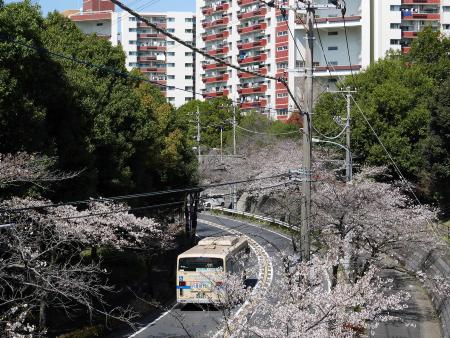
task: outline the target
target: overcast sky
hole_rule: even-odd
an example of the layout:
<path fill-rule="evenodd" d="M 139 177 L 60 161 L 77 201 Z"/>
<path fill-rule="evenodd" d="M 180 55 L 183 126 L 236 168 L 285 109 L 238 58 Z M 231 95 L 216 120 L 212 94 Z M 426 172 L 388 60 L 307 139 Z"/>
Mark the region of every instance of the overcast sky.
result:
<path fill-rule="evenodd" d="M 124 0 L 123 2 L 127 5 L 136 10 L 149 11 L 195 11 L 195 0 Z M 82 6 L 83 0 L 34 0 L 32 1 L 41 5 L 42 11 L 45 15 L 49 12 L 56 10 L 62 11 L 68 9 L 80 9 Z M 5 3 L 20 2 L 16 0 L 6 0 Z"/>

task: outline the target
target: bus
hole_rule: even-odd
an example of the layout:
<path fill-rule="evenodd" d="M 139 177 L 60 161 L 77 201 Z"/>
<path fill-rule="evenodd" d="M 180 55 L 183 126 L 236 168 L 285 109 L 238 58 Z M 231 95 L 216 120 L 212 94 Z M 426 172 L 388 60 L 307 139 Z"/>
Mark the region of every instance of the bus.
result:
<path fill-rule="evenodd" d="M 223 236 L 219 237 L 208 237 L 200 240 L 196 246 L 179 255 L 177 259 L 177 279 L 176 283 L 177 299 L 177 303 L 214 303 L 219 301 L 219 296 L 217 291 L 223 283 L 223 279 L 227 273 L 235 273 L 242 272 L 244 282 L 245 276 L 244 265 L 239 260 L 239 256 L 243 254 L 248 254 L 249 250 L 249 246 L 247 241 L 244 236 Z"/>

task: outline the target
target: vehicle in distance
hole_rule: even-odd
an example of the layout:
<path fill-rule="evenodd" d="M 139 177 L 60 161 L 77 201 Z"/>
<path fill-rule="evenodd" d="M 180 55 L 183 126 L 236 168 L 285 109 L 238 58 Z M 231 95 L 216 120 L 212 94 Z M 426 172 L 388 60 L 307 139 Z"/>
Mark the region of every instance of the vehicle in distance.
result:
<path fill-rule="evenodd" d="M 177 263 L 177 279 L 176 284 L 177 298 L 177 302 L 182 303 L 215 303 L 220 302 L 219 296 L 220 288 L 225 277 L 228 273 L 237 273 L 242 272 L 245 277 L 245 267 L 240 258 L 244 256 L 249 250 L 248 242 L 244 236 L 222 236 L 220 237 L 208 237 L 199 241 L 198 245 L 186 251 L 178 256 Z"/>

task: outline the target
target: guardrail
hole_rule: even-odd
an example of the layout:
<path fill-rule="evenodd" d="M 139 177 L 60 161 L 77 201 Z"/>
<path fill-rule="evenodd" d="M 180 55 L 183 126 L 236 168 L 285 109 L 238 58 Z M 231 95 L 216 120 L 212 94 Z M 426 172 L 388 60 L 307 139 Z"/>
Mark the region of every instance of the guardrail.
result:
<path fill-rule="evenodd" d="M 247 217 L 262 221 L 263 221 L 275 224 L 292 230 L 299 231 L 300 231 L 300 227 L 292 225 L 286 222 L 276 219 L 272 217 L 267 217 L 250 213 L 235 210 L 222 207 L 213 207 L 210 209 L 214 210 L 218 210 L 221 211 L 225 213 L 233 214 Z"/>

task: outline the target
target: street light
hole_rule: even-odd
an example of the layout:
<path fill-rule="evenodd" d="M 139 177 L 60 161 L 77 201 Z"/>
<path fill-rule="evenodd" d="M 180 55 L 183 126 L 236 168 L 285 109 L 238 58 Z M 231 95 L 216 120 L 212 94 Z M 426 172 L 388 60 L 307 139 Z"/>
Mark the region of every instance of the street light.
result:
<path fill-rule="evenodd" d="M 339 143 L 327 140 L 321 140 L 316 138 L 312 138 L 312 142 L 315 143 L 325 143 L 332 144 L 341 148 L 345 150 L 348 156 L 346 157 L 349 159 L 346 163 L 346 176 L 347 182 L 351 182 L 352 180 L 352 156 L 351 152 L 349 148 Z"/>

